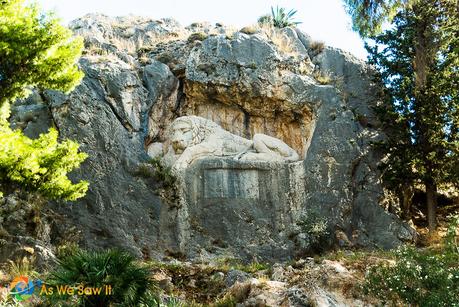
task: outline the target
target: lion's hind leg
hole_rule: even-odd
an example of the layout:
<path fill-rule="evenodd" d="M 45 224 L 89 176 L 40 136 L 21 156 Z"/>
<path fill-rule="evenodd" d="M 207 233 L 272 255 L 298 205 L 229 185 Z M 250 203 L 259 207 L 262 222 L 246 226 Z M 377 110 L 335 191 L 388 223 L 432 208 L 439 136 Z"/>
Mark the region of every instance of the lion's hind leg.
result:
<path fill-rule="evenodd" d="M 260 154 L 263 159 L 274 160 L 278 160 L 295 161 L 299 160 L 299 155 L 290 147 L 282 141 L 276 138 L 267 135 L 261 134 L 255 134 L 253 140 L 253 146 L 256 151 Z"/>

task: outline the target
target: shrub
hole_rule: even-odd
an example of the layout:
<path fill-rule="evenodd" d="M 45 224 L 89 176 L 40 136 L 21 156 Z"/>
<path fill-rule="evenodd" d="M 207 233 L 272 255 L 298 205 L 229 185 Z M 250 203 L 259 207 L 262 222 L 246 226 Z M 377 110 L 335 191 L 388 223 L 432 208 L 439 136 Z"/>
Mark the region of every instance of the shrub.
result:
<path fill-rule="evenodd" d="M 260 17 L 259 17 L 257 21 L 259 25 L 271 25 L 273 24 L 273 20 L 271 16 L 272 15 L 264 15 Z"/>
<path fill-rule="evenodd" d="M 287 12 L 285 8 L 282 8 L 276 7 L 275 11 L 271 6 L 272 24 L 277 28 L 283 28 L 291 26 L 295 26 L 301 23 L 302 22 L 299 22 L 293 21 L 293 16 L 298 12 L 295 10 L 291 10 Z"/>
<path fill-rule="evenodd" d="M 76 287 L 83 285 L 86 287 L 92 287 L 105 289 L 105 286 L 111 286 L 112 293 L 107 295 L 103 290 L 100 295 L 75 295 L 73 298 L 68 295 L 56 295 L 55 290 L 53 295 L 48 298 L 56 304 L 63 300 L 75 302 L 75 305 L 82 306 L 110 306 L 114 305 L 133 306 L 139 306 L 144 303 L 155 300 L 154 290 L 154 285 L 147 268 L 137 263 L 135 258 L 128 253 L 117 250 L 110 250 L 99 252 L 91 252 L 79 250 L 74 253 L 69 255 L 58 261 L 58 267 L 52 272 L 47 280 L 49 286 L 67 285 Z"/>
<path fill-rule="evenodd" d="M 322 251 L 325 246 L 326 241 L 330 232 L 328 225 L 328 220 L 322 217 L 317 213 L 313 211 L 308 211 L 297 223 L 300 227 L 302 232 L 308 235 L 310 242 L 311 248 L 318 251 Z"/>
<path fill-rule="evenodd" d="M 445 247 L 436 250 L 430 249 L 418 250 L 412 247 L 405 247 L 397 251 L 395 264 L 387 264 L 376 266 L 371 268 L 364 284 L 364 289 L 368 293 L 372 294 L 386 302 L 412 304 L 419 306 L 459 306 L 459 255 L 457 243 L 455 239 L 458 222 L 458 218 L 456 216 L 450 226 L 445 241 Z"/>
<path fill-rule="evenodd" d="M 201 41 L 205 40 L 208 36 L 206 33 L 200 32 L 194 32 L 196 33 L 192 33 L 188 38 L 187 41 L 190 43 L 197 41 Z"/>
<path fill-rule="evenodd" d="M 312 41 L 309 47 L 311 49 L 314 56 L 317 55 L 323 51 L 325 47 L 325 43 L 321 41 Z"/>
<path fill-rule="evenodd" d="M 154 176 L 155 178 L 163 183 L 164 187 L 168 188 L 173 187 L 176 181 L 176 177 L 174 176 L 172 172 L 171 167 L 166 166 L 161 162 L 160 158 L 153 158 L 150 162 L 154 169 Z"/>

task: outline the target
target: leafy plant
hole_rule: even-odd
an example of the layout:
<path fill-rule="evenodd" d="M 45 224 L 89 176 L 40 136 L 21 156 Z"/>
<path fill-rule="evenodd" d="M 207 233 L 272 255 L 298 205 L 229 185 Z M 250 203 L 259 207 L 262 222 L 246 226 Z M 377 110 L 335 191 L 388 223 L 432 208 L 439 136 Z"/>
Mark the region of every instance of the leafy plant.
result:
<path fill-rule="evenodd" d="M 136 262 L 136 259 L 128 253 L 114 249 L 100 252 L 80 250 L 58 261 L 58 266 L 55 271 L 51 272 L 47 281 L 49 286 L 68 285 L 74 287 L 81 286 L 106 289 L 105 287 L 111 287 L 112 291 L 111 294 L 104 291 L 99 295 L 75 295 L 73 298 L 68 295 L 53 295 L 49 298 L 54 301 L 71 300 L 76 301 L 76 305 L 81 306 L 110 306 L 114 305 L 131 306 L 139 306 L 155 300 L 154 289 L 154 283 L 150 277 L 150 273 L 147 268 Z"/>
<path fill-rule="evenodd" d="M 42 134 L 37 140 L 32 140 L 25 136 L 19 131 L 13 131 L 9 126 L 7 120 L 10 114 L 10 104 L 19 98 L 26 98 L 29 94 L 31 88 L 62 90 L 68 92 L 78 85 L 83 76 L 76 63 L 81 54 L 83 47 L 83 42 L 81 38 L 74 37 L 72 31 L 60 25 L 60 20 L 50 13 L 41 12 L 38 6 L 34 4 L 27 5 L 26 0 L 2 0 L 0 4 L 0 141 L 0 186 L 2 190 L 20 187 L 25 189 L 29 192 L 37 192 L 49 198 L 56 199 L 74 200 L 84 195 L 88 187 L 88 183 L 84 181 L 74 184 L 67 178 L 67 173 L 79 166 L 86 157 L 84 153 L 78 153 L 78 144 L 71 141 L 57 142 L 58 133 L 52 128 L 48 134 Z"/>
<path fill-rule="evenodd" d="M 297 223 L 300 227 L 302 232 L 308 235 L 308 238 L 310 242 L 311 248 L 318 251 L 322 250 L 330 233 L 328 224 L 328 220 L 320 215 L 314 211 L 308 211 Z"/>
<path fill-rule="evenodd" d="M 439 250 L 432 249 L 418 250 L 413 247 L 405 247 L 396 252 L 396 264 L 385 264 L 377 266 L 371 268 L 366 279 L 364 286 L 364 290 L 380 298 L 385 302 L 412 304 L 419 306 L 459 306 L 459 255 L 457 242 L 455 241 L 457 225 L 457 216 L 449 226 L 448 234 L 445 239 L 445 246 Z"/>
<path fill-rule="evenodd" d="M 202 32 L 194 32 L 196 33 L 192 33 L 188 38 L 187 41 L 190 43 L 197 41 L 201 41 L 205 40 L 208 36 L 206 33 Z"/>
<path fill-rule="evenodd" d="M 53 14 L 41 12 L 38 6 L 34 4 L 26 5 L 26 0 L 5 0 L 0 2 L 0 60 L 0 108 L 16 99 L 28 96 L 29 86 L 57 90 L 70 91 L 81 81 L 83 74 L 78 68 L 76 62 L 80 55 L 83 47 L 83 40 L 79 37 L 74 37 L 70 30 L 60 25 L 60 20 Z M 4 119 L 5 114 L 1 114 Z"/>
<path fill-rule="evenodd" d="M 166 188 L 169 187 L 173 187 L 176 181 L 176 177 L 172 174 L 171 167 L 166 166 L 161 162 L 160 158 L 153 158 L 150 162 L 154 169 L 154 177 L 158 180 L 162 182 Z"/>
<path fill-rule="evenodd" d="M 280 8 L 277 6 L 275 10 L 272 6 L 271 8 L 271 12 L 272 24 L 277 28 L 283 28 L 291 26 L 295 26 L 301 23 L 293 20 L 293 16 L 298 12 L 296 10 L 292 9 L 287 12 L 285 8 Z M 261 16 L 265 19 L 262 19 L 267 21 L 266 17 Z M 260 18 L 259 21 L 260 23 Z"/>
<path fill-rule="evenodd" d="M 10 186 L 18 185 L 24 188 L 29 192 L 37 192 L 48 198 L 55 199 L 74 200 L 84 196 L 88 188 L 88 184 L 85 180 L 75 184 L 73 184 L 67 176 L 67 173 L 78 167 L 88 156 L 84 153 L 78 153 L 79 144 L 69 140 L 58 143 L 58 132 L 54 129 L 50 129 L 49 133 L 40 135 L 38 139 L 33 140 L 24 135 L 21 131 L 13 130 L 6 125 L 0 124 L 0 185 L 3 184 Z"/>
<path fill-rule="evenodd" d="M 394 16 L 392 23 L 384 32 L 371 38 L 372 42 L 365 45 L 369 55 L 369 64 L 374 65 L 378 72 L 376 76 L 385 86 L 379 97 L 387 102 L 376 107 L 376 113 L 389 137 L 377 145 L 386 158 L 380 165 L 383 181 L 392 190 L 400 196 L 400 201 L 408 210 L 411 200 L 410 192 L 416 184 L 422 183 L 426 191 L 427 219 L 430 232 L 437 227 L 438 187 L 444 184 L 459 185 L 457 167 L 459 159 L 459 114 L 458 109 L 459 93 L 457 85 L 459 81 L 458 61 L 459 57 L 459 37 L 456 32 L 459 27 L 459 19 L 456 2 L 439 0 L 415 0 L 412 6 L 405 7 Z M 392 1 L 378 1 L 383 3 Z"/>

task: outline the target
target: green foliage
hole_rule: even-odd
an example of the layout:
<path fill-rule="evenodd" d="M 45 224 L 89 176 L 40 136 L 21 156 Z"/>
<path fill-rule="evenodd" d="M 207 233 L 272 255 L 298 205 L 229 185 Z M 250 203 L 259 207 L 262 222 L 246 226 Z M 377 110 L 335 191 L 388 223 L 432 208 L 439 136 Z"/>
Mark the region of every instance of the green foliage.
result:
<path fill-rule="evenodd" d="M 412 304 L 416 306 L 459 306 L 459 257 L 458 246 L 456 242 L 447 237 L 446 246 L 439 250 L 420 250 L 410 247 L 403 248 L 398 251 L 395 264 L 388 264 L 372 267 L 366 279 L 364 287 L 365 290 L 381 299 L 385 302 Z M 454 238 L 457 227 L 457 216 L 449 228 L 449 233 L 454 233 Z"/>
<path fill-rule="evenodd" d="M 213 305 L 215 307 L 236 307 L 238 302 L 237 302 L 236 298 L 230 295 L 225 295 L 224 297 L 216 301 Z"/>
<path fill-rule="evenodd" d="M 174 186 L 177 179 L 173 174 L 171 168 L 171 167 L 166 166 L 161 162 L 160 158 L 153 158 L 150 162 L 154 169 L 154 176 L 157 180 L 161 181 L 166 188 L 169 188 Z"/>
<path fill-rule="evenodd" d="M 261 263 L 256 261 L 249 263 L 242 263 L 240 259 L 229 257 L 224 257 L 217 260 L 217 269 L 221 271 L 226 272 L 230 270 L 237 270 L 242 271 L 248 273 L 254 273 L 265 270 L 271 270 L 272 266 L 267 263 Z"/>
<path fill-rule="evenodd" d="M 88 188 L 88 183 L 84 181 L 74 184 L 67 178 L 67 173 L 76 168 L 84 161 L 87 156 L 85 153 L 78 153 L 78 144 L 72 141 L 68 140 L 59 143 L 57 139 L 58 135 L 57 131 L 51 128 L 49 134 L 41 134 L 38 139 L 33 140 L 23 135 L 21 131 L 14 131 L 5 125 L 0 125 L 0 183 L 3 185 L 19 185 L 30 192 L 38 192 L 44 196 L 53 199 L 57 199 L 74 200 L 84 196 Z"/>
<path fill-rule="evenodd" d="M 189 43 L 197 41 L 201 41 L 205 40 L 208 36 L 206 33 L 202 32 L 195 32 L 190 35 L 187 40 Z"/>
<path fill-rule="evenodd" d="M 344 0 L 347 12 L 350 14 L 353 24 L 353 30 L 358 32 L 363 37 L 367 37 L 381 33 L 382 25 L 386 22 L 391 22 L 393 18 L 402 7 L 414 2 L 416 0 Z"/>
<path fill-rule="evenodd" d="M 81 81 L 83 74 L 77 67 L 76 62 L 80 55 L 83 47 L 82 39 L 73 37 L 70 30 L 60 25 L 60 20 L 51 13 L 43 14 L 35 4 L 25 5 L 26 0 L 2 0 L 0 4 L 0 108 L 3 108 L 5 104 L 13 102 L 18 98 L 23 98 L 27 96 L 30 87 L 36 87 L 44 89 L 52 89 L 70 91 Z M 5 118 L 5 112 L 2 117 Z"/>
<path fill-rule="evenodd" d="M 10 112 L 9 105 L 18 98 L 26 98 L 31 87 L 70 91 L 81 81 L 83 74 L 77 67 L 76 62 L 81 54 L 83 44 L 81 39 L 72 37 L 72 32 L 59 24 L 59 20 L 51 13 L 42 13 L 36 4 L 26 5 L 24 0 L 5 0 L 0 2 L 0 186 L 20 186 L 31 192 L 38 192 L 47 197 L 54 199 L 74 200 L 83 196 L 87 190 L 89 183 L 82 181 L 74 185 L 67 177 L 67 173 L 79 166 L 86 157 L 84 153 L 78 153 L 78 144 L 71 141 L 57 142 L 57 132 L 52 128 L 48 134 L 43 134 L 36 140 L 32 140 L 25 136 L 19 131 L 14 131 L 9 128 L 7 121 Z"/>
<path fill-rule="evenodd" d="M 458 165 L 459 143 L 459 70 L 457 69 L 459 61 L 459 18 L 454 0 L 417 0 L 415 5 L 398 13 L 395 17 L 391 28 L 378 35 L 373 37 L 374 42 L 373 46 L 367 45 L 369 62 L 375 66 L 385 87 L 382 97 L 386 98 L 386 104 L 379 106 L 376 110 L 389 135 L 388 139 L 378 145 L 387 156 L 381 165 L 384 180 L 390 188 L 400 192 L 417 182 L 421 182 L 427 187 L 436 190 L 436 186 L 443 183 L 459 184 L 458 172 L 454 168 Z M 434 226 L 434 218 L 429 212 L 429 226 Z M 435 203 L 435 199 L 430 198 L 429 204 Z"/>
<path fill-rule="evenodd" d="M 259 17 L 257 21 L 259 23 L 257 24 L 264 25 L 272 25 L 273 23 L 273 19 L 271 15 L 263 15 Z"/>
<path fill-rule="evenodd" d="M 99 252 L 92 252 L 80 250 L 59 260 L 58 265 L 55 271 L 51 272 L 49 278 L 46 279 L 48 286 L 67 285 L 77 287 L 82 284 L 88 287 L 100 287 L 111 286 L 113 290 L 111 295 L 107 295 L 103 292 L 99 295 L 70 297 L 67 295 L 54 295 L 50 297 L 50 301 L 58 302 L 64 300 L 66 301 L 73 300 L 77 306 L 110 306 L 114 305 L 127 306 L 140 306 L 156 300 L 154 293 L 154 283 L 147 268 L 136 262 L 136 259 L 128 253 L 117 250 L 110 250 Z"/>
<path fill-rule="evenodd" d="M 56 256 L 58 258 L 62 259 L 75 254 L 79 251 L 80 251 L 79 245 L 75 242 L 65 242 L 57 247 Z"/>
<path fill-rule="evenodd" d="M 328 225 L 328 220 L 317 213 L 313 211 L 310 211 L 304 215 L 297 223 L 300 227 L 302 232 L 308 234 L 310 242 L 312 248 L 320 252 L 326 244 L 327 237 L 328 239 L 330 232 Z"/>
<path fill-rule="evenodd" d="M 271 7 L 271 16 L 272 24 L 277 28 L 283 28 L 292 26 L 296 26 L 302 22 L 297 22 L 293 20 L 293 16 L 298 12 L 296 10 L 292 9 L 286 13 L 286 9 L 277 7 L 275 8 Z M 260 22 L 260 18 L 262 18 L 262 22 L 268 21 L 269 20 L 265 17 L 263 16 L 259 18 L 258 22 Z"/>

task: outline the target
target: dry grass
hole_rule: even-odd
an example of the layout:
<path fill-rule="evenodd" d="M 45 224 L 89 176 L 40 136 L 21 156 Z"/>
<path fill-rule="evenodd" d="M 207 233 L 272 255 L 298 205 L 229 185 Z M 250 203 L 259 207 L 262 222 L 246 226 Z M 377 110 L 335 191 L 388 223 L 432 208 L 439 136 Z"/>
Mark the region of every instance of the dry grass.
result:
<path fill-rule="evenodd" d="M 6 273 L 9 278 L 12 279 L 19 276 L 37 277 L 38 273 L 34 270 L 32 263 L 34 258 L 32 254 L 30 261 L 27 257 L 21 258 L 23 259 L 15 262 L 9 260 Z M 29 252 L 30 254 L 30 251 L 26 251 Z"/>
<path fill-rule="evenodd" d="M 120 50 L 132 55 L 136 54 L 138 49 L 142 48 L 145 44 L 144 40 L 143 40 L 139 38 L 137 39 L 138 40 L 113 38 L 109 41 L 114 45 Z"/>
<path fill-rule="evenodd" d="M 143 49 L 146 50 L 152 49 L 156 44 L 161 43 L 166 43 L 168 42 L 187 39 L 189 36 L 189 32 L 185 31 L 178 32 L 172 32 L 165 34 L 157 35 L 159 34 L 151 34 L 143 38 L 131 39 L 133 38 L 125 39 L 121 39 L 117 37 L 110 39 L 110 43 L 114 45 L 119 49 L 133 55 L 137 53 L 138 51 Z"/>
<path fill-rule="evenodd" d="M 259 30 L 259 28 L 253 25 L 249 26 L 246 26 L 240 29 L 239 32 L 250 35 L 257 33 Z"/>
<path fill-rule="evenodd" d="M 322 85 L 326 85 L 330 84 L 333 80 L 329 72 L 325 71 L 317 71 L 319 70 L 315 71 L 313 75 L 317 82 Z"/>
<path fill-rule="evenodd" d="M 190 43 L 197 41 L 201 41 L 205 40 L 208 36 L 209 35 L 203 32 L 194 32 L 196 33 L 192 33 L 188 38 L 187 41 Z"/>
<path fill-rule="evenodd" d="M 321 41 L 312 41 L 309 47 L 315 55 L 319 54 L 320 53 L 324 50 L 325 46 L 325 43 Z"/>
<path fill-rule="evenodd" d="M 264 23 L 258 24 L 253 27 L 258 28 L 260 32 L 268 38 L 277 47 L 279 51 L 285 54 L 295 56 L 298 54 L 290 38 L 283 33 L 281 29 L 276 28 L 269 24 Z"/>

